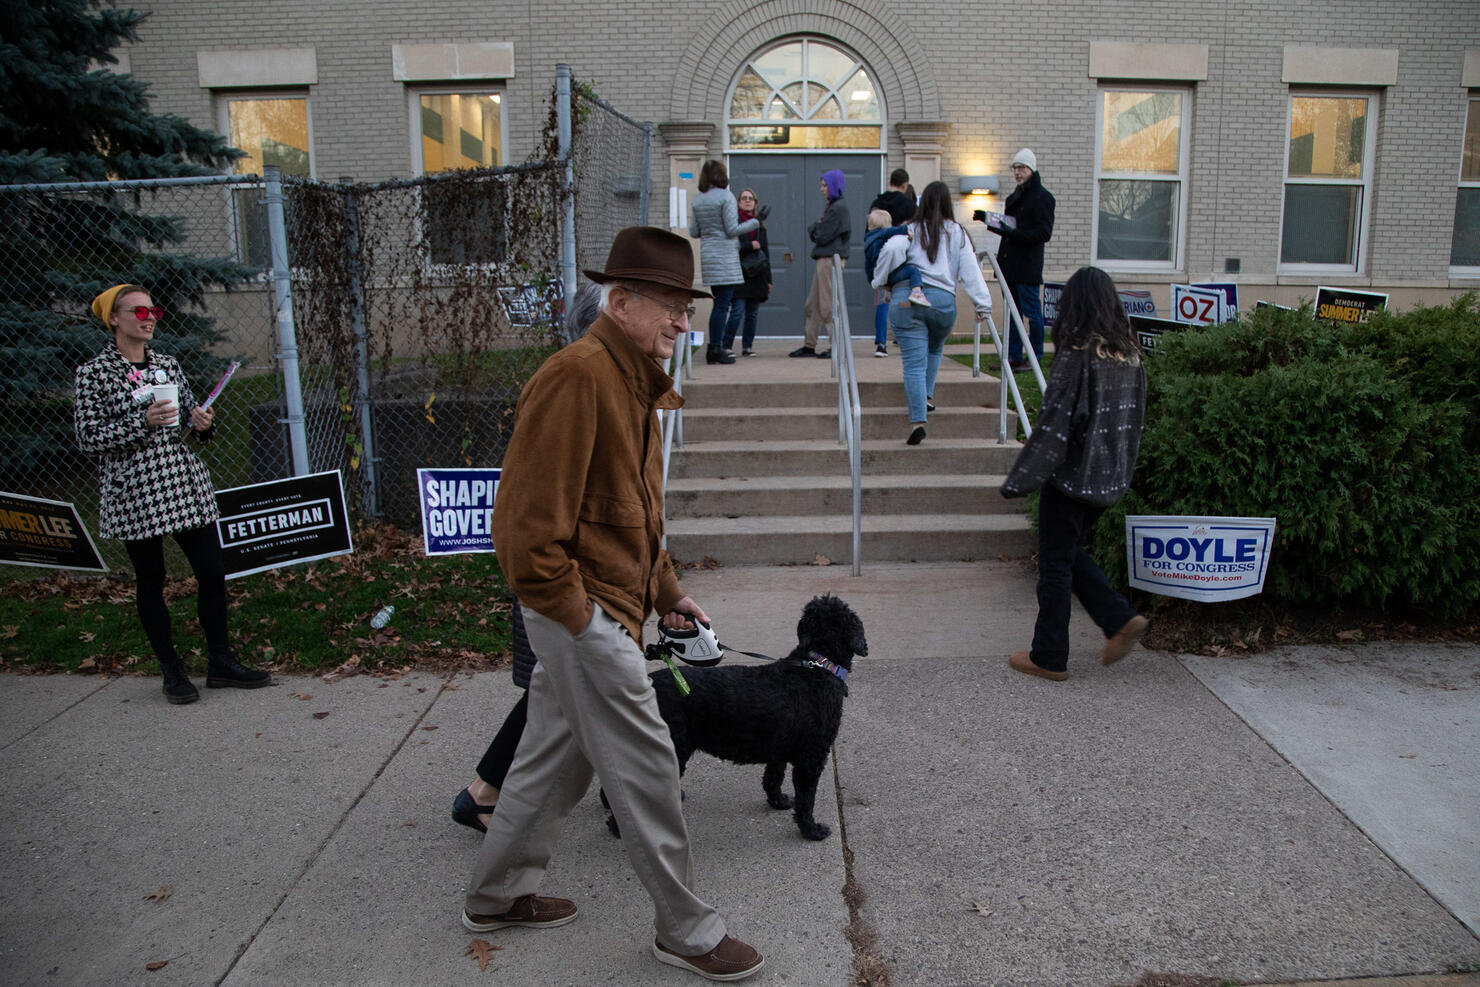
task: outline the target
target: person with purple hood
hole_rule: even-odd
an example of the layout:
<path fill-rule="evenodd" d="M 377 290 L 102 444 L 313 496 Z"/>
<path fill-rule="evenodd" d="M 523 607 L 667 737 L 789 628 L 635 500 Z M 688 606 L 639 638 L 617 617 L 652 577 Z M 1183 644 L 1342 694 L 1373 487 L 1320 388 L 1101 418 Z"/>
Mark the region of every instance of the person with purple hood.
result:
<path fill-rule="evenodd" d="M 845 182 L 843 172 L 835 169 L 822 173 L 820 190 L 828 202 L 819 220 L 809 225 L 808 234 L 814 245 L 810 254 L 816 261 L 814 276 L 804 308 L 804 344 L 790 353 L 791 357 L 828 357 L 830 352 L 816 350 L 821 327 L 825 323 L 831 327 L 833 318 L 833 257 L 838 256 L 846 263 L 851 232 L 849 211 L 843 197 Z"/>

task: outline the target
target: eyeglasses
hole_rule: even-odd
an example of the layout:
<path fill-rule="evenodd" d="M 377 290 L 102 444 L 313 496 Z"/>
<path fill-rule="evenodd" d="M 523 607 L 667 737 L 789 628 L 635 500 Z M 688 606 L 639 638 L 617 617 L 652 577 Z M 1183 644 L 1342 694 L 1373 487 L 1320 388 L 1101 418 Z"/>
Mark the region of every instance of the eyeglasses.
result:
<path fill-rule="evenodd" d="M 137 320 L 142 321 L 152 318 L 157 321 L 163 317 L 165 310 L 160 306 L 156 305 L 152 307 L 142 305 L 133 307 L 131 310 Z"/>
<path fill-rule="evenodd" d="M 649 299 L 665 310 L 672 320 L 677 321 L 685 318 L 692 319 L 696 313 L 696 308 L 692 305 L 685 305 L 669 303 L 649 294 L 629 287 L 624 289 L 631 293 Z"/>

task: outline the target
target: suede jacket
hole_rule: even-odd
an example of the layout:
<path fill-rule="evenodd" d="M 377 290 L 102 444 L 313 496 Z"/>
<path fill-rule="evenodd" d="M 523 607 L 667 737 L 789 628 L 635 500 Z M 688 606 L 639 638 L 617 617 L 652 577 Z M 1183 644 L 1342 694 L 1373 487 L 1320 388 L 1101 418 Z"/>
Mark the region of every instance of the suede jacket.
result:
<path fill-rule="evenodd" d="M 1056 354 L 1042 406 L 1032 432 L 1000 491 L 1007 497 L 1021 496 L 1049 484 L 1072 499 L 1103 508 L 1119 501 L 1129 487 L 1136 464 L 1144 419 L 1146 376 L 1140 358 L 1122 359 L 1100 354 L 1095 339 L 1086 347 L 1067 349 Z"/>
<path fill-rule="evenodd" d="M 683 596 L 668 555 L 660 547 L 663 530 L 661 435 L 655 410 L 680 408 L 684 400 L 672 390 L 673 381 L 605 314 L 595 321 L 586 335 L 551 356 L 526 384 L 516 408 L 515 429 L 504 457 L 493 522 L 494 543 L 502 570 L 520 602 L 578 635 L 588 625 L 588 600 L 595 598 L 640 644 L 642 624 L 653 609 L 666 614 Z"/>

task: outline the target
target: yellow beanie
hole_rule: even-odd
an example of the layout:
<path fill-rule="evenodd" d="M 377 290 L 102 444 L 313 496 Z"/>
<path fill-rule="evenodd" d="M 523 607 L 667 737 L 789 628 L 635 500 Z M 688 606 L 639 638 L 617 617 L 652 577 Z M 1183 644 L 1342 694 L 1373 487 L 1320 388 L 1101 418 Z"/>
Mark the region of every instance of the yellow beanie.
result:
<path fill-rule="evenodd" d="M 146 292 L 141 286 L 129 283 L 123 283 L 109 288 L 95 297 L 91 303 L 91 310 L 102 322 L 106 330 L 113 331 L 113 327 L 110 322 L 116 300 L 120 295 L 131 291 Z"/>

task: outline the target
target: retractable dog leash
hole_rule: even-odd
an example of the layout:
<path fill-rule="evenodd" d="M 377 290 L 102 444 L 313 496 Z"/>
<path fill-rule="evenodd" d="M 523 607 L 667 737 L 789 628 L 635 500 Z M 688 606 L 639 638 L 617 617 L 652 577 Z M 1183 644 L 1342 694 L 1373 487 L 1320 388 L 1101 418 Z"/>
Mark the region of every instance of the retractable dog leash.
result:
<path fill-rule="evenodd" d="M 710 667 L 720 663 L 726 651 L 771 662 L 778 660 L 771 656 L 730 647 L 720 642 L 710 624 L 695 621 L 694 626 L 687 628 L 670 628 L 660 622 L 658 626 L 658 641 L 647 646 L 644 656 L 649 660 L 662 661 L 672 674 L 681 695 L 688 696 L 691 690 L 680 669 L 673 659 L 675 654 L 684 663 L 698 667 Z M 846 681 L 847 670 L 814 653 L 805 664 L 825 670 Z"/>

